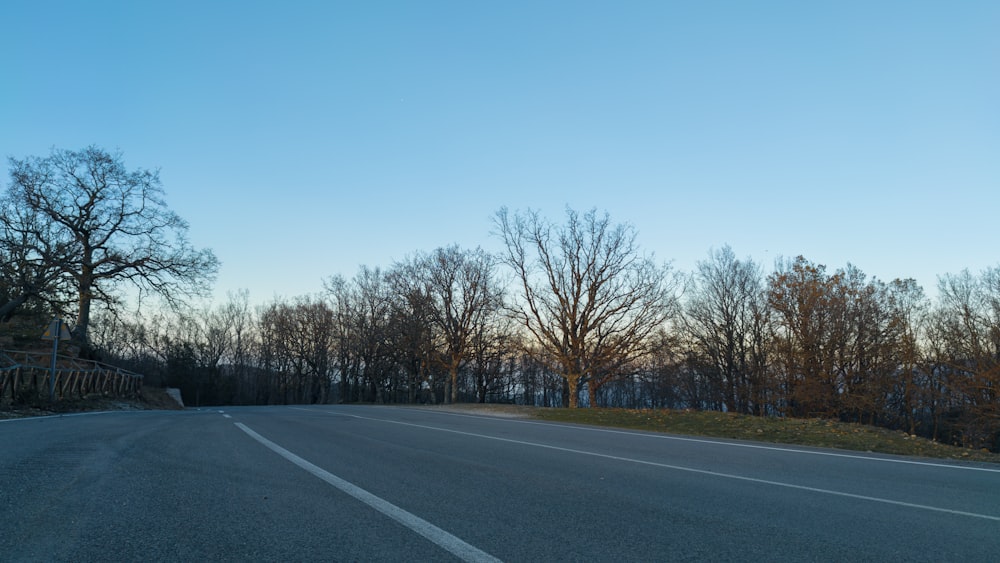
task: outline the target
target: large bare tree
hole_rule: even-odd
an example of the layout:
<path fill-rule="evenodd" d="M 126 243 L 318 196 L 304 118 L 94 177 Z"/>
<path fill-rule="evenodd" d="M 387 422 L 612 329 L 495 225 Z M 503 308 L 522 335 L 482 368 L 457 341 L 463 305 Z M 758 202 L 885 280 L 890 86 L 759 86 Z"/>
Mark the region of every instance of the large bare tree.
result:
<path fill-rule="evenodd" d="M 206 291 L 218 268 L 218 261 L 210 250 L 193 248 L 187 239 L 187 223 L 167 207 L 158 172 L 141 169 L 127 170 L 119 153 L 114 153 L 93 146 L 77 151 L 53 149 L 49 156 L 9 160 L 11 181 L 7 196 L 13 204 L 29 211 L 46 224 L 37 236 L 53 238 L 47 241 L 35 240 L 36 248 L 56 247 L 60 251 L 45 258 L 68 279 L 77 297 L 76 321 L 73 330 L 74 341 L 87 348 L 91 309 L 94 302 L 115 303 L 115 289 L 124 283 L 157 294 L 172 303 Z"/>
<path fill-rule="evenodd" d="M 606 374 L 619 372 L 624 367 L 650 352 L 651 336 L 669 320 L 676 310 L 675 279 L 667 265 L 659 266 L 641 252 L 636 242 L 637 231 L 628 224 L 612 224 L 608 214 L 598 215 L 595 209 L 583 215 L 567 208 L 565 225 L 556 225 L 542 218 L 536 210 L 512 214 L 505 208 L 497 212 L 494 222 L 507 250 L 502 258 L 512 269 L 522 291 L 520 303 L 510 310 L 539 345 L 542 359 L 550 359 L 553 368 L 566 382 L 565 405 L 576 408 L 581 384 L 605 379 Z"/>

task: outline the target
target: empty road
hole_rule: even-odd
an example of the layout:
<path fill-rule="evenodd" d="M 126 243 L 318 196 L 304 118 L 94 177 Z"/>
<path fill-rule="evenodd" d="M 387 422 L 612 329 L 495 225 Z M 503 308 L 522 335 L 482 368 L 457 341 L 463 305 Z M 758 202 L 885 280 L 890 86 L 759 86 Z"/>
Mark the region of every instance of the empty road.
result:
<path fill-rule="evenodd" d="M 459 561 L 1000 561 L 1000 465 L 970 464 L 583 427 L 410 408 L 351 406 L 283 406 L 108 413 L 0 421 L 0 561 Z"/>

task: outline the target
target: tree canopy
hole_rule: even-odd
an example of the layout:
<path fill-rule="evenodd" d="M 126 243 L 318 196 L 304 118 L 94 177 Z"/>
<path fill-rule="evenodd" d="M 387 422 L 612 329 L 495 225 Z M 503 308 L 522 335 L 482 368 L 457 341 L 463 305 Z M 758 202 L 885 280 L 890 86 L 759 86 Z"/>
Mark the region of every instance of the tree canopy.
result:
<path fill-rule="evenodd" d="M 3 253 L 17 259 L 7 263 L 10 271 L 3 273 L 11 294 L 0 308 L 6 314 L 32 297 L 50 301 L 58 312 L 76 314 L 72 335 L 77 344 L 86 349 L 92 306 L 96 302 L 113 308 L 118 300 L 118 290 L 124 285 L 157 295 L 174 304 L 208 291 L 219 264 L 211 250 L 194 248 L 187 239 L 188 224 L 167 207 L 158 171 L 126 168 L 121 155 L 92 145 L 79 151 L 55 149 L 46 157 L 9 158 L 11 181 L 2 199 Z M 76 303 L 67 303 L 66 295 L 71 295 Z"/>
<path fill-rule="evenodd" d="M 591 396 L 609 375 L 618 373 L 631 362 L 647 353 L 652 336 L 675 312 L 674 284 L 666 266 L 659 266 L 638 251 L 635 228 L 624 224 L 613 224 L 607 214 L 599 216 L 594 209 L 582 216 L 569 209 L 565 225 L 553 225 L 534 212 L 513 215 L 505 208 L 496 215 L 496 223 L 507 250 L 503 259 L 512 269 L 522 291 L 521 304 L 512 309 L 515 316 L 554 364 L 554 369 L 566 379 L 568 406 L 577 407 L 579 385 L 587 382 Z"/>

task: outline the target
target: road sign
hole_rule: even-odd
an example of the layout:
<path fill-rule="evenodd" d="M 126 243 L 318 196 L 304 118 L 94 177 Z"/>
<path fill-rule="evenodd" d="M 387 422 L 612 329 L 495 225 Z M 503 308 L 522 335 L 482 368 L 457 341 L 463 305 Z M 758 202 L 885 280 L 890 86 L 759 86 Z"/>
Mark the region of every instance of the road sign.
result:
<path fill-rule="evenodd" d="M 66 340 L 70 339 L 70 334 L 66 324 L 59 319 L 54 319 L 50 324 L 41 338 L 47 340 L 55 340 L 59 339 Z"/>

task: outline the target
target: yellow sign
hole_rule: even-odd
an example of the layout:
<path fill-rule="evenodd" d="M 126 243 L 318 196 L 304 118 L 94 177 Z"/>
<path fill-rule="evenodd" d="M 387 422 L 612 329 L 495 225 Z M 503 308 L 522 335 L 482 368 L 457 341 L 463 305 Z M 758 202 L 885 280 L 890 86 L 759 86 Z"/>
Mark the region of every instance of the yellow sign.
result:
<path fill-rule="evenodd" d="M 57 335 L 59 340 L 67 340 L 71 338 L 67 325 L 59 319 L 55 319 L 50 324 L 41 338 L 47 340 L 55 340 Z"/>

